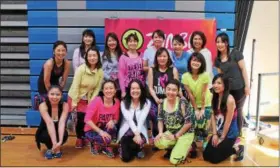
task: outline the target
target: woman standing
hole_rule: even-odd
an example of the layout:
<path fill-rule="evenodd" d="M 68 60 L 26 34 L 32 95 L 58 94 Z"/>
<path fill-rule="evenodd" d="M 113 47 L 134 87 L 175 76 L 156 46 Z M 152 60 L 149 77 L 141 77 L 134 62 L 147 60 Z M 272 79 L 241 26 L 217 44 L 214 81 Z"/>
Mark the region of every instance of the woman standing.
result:
<path fill-rule="evenodd" d="M 144 144 L 149 142 L 148 137 L 148 133 L 146 123 L 146 119 L 150 109 L 151 103 L 146 97 L 146 92 L 144 87 L 141 81 L 134 79 L 129 83 L 128 87 L 128 91 L 124 99 L 121 103 L 121 111 L 123 115 L 123 119 L 121 123 L 118 135 L 118 141 L 120 142 L 120 146 L 119 150 L 121 159 L 125 162 L 131 161 L 135 156 L 139 158 L 143 158 L 144 154 L 142 150 Z"/>
<path fill-rule="evenodd" d="M 163 100 L 166 96 L 165 91 L 166 85 L 170 80 L 177 79 L 178 81 L 178 73 L 177 69 L 172 66 L 172 61 L 169 55 L 169 53 L 167 49 L 163 47 L 162 47 L 157 50 L 155 57 L 154 67 L 149 68 L 148 77 L 149 92 L 152 97 L 151 102 L 152 100 L 152 106 L 149 114 L 149 118 L 152 122 L 153 126 L 152 129 L 152 133 L 154 137 L 158 134 L 157 125 L 158 104 L 162 103 Z"/>
<path fill-rule="evenodd" d="M 211 117 L 212 128 L 213 130 L 213 135 L 210 139 L 203 153 L 203 159 L 212 163 L 219 163 L 224 160 L 225 160 L 233 154 L 237 155 L 234 161 L 239 161 L 243 159 L 244 155 L 244 146 L 240 145 L 237 147 L 233 147 L 236 139 L 239 133 L 238 129 L 237 120 L 237 111 L 234 98 L 229 92 L 229 80 L 223 74 L 219 74 L 214 77 L 213 82 L 213 88 L 214 90 L 212 102 L 212 107 L 214 112 Z"/>
<path fill-rule="evenodd" d="M 191 36 L 190 38 L 191 44 L 191 49 L 187 51 L 188 53 L 192 54 L 194 52 L 200 52 L 204 57 L 206 61 L 206 70 L 209 74 L 210 76 L 210 80 L 214 79 L 213 78 L 213 66 L 212 55 L 210 51 L 205 47 L 207 42 L 207 39 L 204 33 L 200 31 L 194 31 Z M 210 82 L 209 88 L 211 88 L 211 84 Z"/>
<path fill-rule="evenodd" d="M 181 163 L 185 160 L 194 138 L 194 122 L 193 124 L 194 119 L 193 114 L 188 102 L 184 99 L 181 99 L 178 97 L 179 93 L 180 85 L 179 81 L 175 80 L 171 80 L 166 87 L 166 97 L 163 101 L 159 106 L 158 121 L 158 127 L 159 133 L 155 139 L 155 146 L 160 149 L 167 149 L 167 152 L 164 157 L 169 159 L 171 163 L 176 165 Z M 164 126 L 167 129 L 164 133 Z"/>
<path fill-rule="evenodd" d="M 228 77 L 230 81 L 230 94 L 234 97 L 238 114 L 237 116 L 238 118 L 238 129 L 241 137 L 242 134 L 243 120 L 243 108 L 246 98 L 246 96 L 250 94 L 250 91 L 248 78 L 244 60 L 244 57 L 242 53 L 235 49 L 233 49 L 230 53 L 229 44 L 229 38 L 227 34 L 225 33 L 220 33 L 216 38 L 217 51 L 218 55 L 215 61 L 215 66 L 218 70 L 219 73 L 223 73 L 227 79 Z"/>
<path fill-rule="evenodd" d="M 40 95 L 42 98 L 46 98 L 47 94 L 49 90 L 52 85 L 58 85 L 63 89 L 66 83 L 70 68 L 70 63 L 71 62 L 66 59 L 65 58 L 67 54 L 67 46 L 65 42 L 61 41 L 56 41 L 53 45 L 53 57 L 47 60 L 43 66 L 40 75 L 38 79 L 38 91 Z M 60 77 L 62 77 L 61 79 L 60 81 Z"/>
<path fill-rule="evenodd" d="M 117 131 L 116 129 L 116 125 L 119 119 L 120 104 L 119 100 L 115 98 L 116 92 L 116 85 L 114 81 L 110 80 L 105 80 L 102 86 L 102 94 L 94 99 L 89 105 L 86 112 L 85 120 L 84 120 L 86 124 L 84 129 L 86 137 L 90 141 L 91 147 L 91 153 L 95 155 L 102 151 L 106 155 L 111 158 L 115 157 L 115 155 L 112 148 L 108 146 L 111 142 L 113 138 L 116 138 Z"/>
<path fill-rule="evenodd" d="M 182 37 L 178 34 L 173 37 L 172 43 L 174 50 L 173 52 L 172 50 L 171 56 L 173 61 L 174 67 L 176 67 L 179 73 L 179 81 L 181 81 L 182 77 L 182 75 L 188 71 L 187 66 L 188 68 L 188 63 L 190 56 L 191 55 L 187 52 L 183 50 L 184 48 L 185 43 Z"/>
<path fill-rule="evenodd" d="M 84 132 L 83 130 L 85 125 L 84 120 L 86 110 L 88 103 L 96 97 L 99 93 L 102 81 L 103 81 L 103 72 L 101 62 L 101 60 L 98 49 L 93 47 L 89 48 L 85 56 L 85 63 L 78 67 L 75 73 L 74 77 L 73 82 L 68 93 L 68 100 L 70 111 L 77 111 L 77 115 L 76 134 L 77 138 L 76 143 L 76 148 L 81 148 L 89 143 L 85 138 Z"/>
<path fill-rule="evenodd" d="M 153 45 L 145 50 L 144 53 L 143 59 L 144 61 L 144 70 L 147 71 L 149 70 L 150 69 L 148 68 L 153 66 L 156 52 L 159 48 L 163 47 L 164 42 L 165 38 L 164 32 L 162 30 L 158 29 L 154 31 L 152 35 Z"/>
<path fill-rule="evenodd" d="M 126 89 L 131 80 L 136 79 L 138 79 L 144 83 L 145 81 L 145 76 L 143 68 L 143 61 L 141 53 L 137 52 L 137 45 L 139 41 L 139 40 L 136 34 L 131 33 L 125 39 L 128 46 L 128 51 L 120 57 L 119 64 L 119 71 L 118 75 L 119 79 L 119 82 L 122 94 L 121 98 L 125 97 L 126 93 Z"/>
<path fill-rule="evenodd" d="M 59 158 L 63 157 L 62 156 L 61 147 L 67 140 L 68 136 L 68 134 L 65 128 L 65 125 L 68 114 L 68 104 L 63 102 L 62 97 L 62 91 L 60 87 L 54 85 L 49 88 L 47 96 L 46 101 L 40 104 L 39 109 L 41 116 L 41 122 L 38 129 L 37 129 L 35 137 L 36 139 L 38 149 L 40 149 L 41 148 L 40 143 L 41 143 L 45 144 L 48 150 L 46 151 L 45 156 L 46 159 Z"/>
<path fill-rule="evenodd" d="M 102 64 L 102 68 L 104 72 L 104 79 L 106 80 L 110 80 L 108 79 L 115 81 L 117 85 L 117 97 L 120 98 L 121 98 L 121 92 L 119 87 L 118 72 L 118 64 L 119 59 L 122 54 L 122 51 L 120 46 L 119 41 L 116 34 L 112 32 L 111 32 L 107 34 L 106 38 L 105 47 L 102 58 L 103 59 Z"/>
<path fill-rule="evenodd" d="M 75 49 L 73 55 L 73 61 L 72 59 L 74 73 L 81 64 L 85 63 L 85 55 L 88 49 L 92 47 L 96 47 L 96 42 L 95 35 L 93 31 L 89 29 L 87 29 L 83 31 L 82 36 L 82 44 L 81 42 L 80 47 Z"/>
<path fill-rule="evenodd" d="M 196 117 L 196 128 L 195 130 L 196 138 L 202 137 L 205 142 L 208 135 L 208 130 L 210 122 L 209 122 L 211 114 L 211 103 L 212 95 L 209 89 L 208 90 L 208 85 L 210 82 L 210 77 L 208 72 L 204 72 L 206 71 L 206 62 L 203 55 L 201 53 L 195 52 L 193 52 L 188 62 L 188 72 L 182 75 L 182 81 L 190 99 L 192 107 L 193 107 L 193 111 Z M 194 142 L 192 150 L 193 157 L 197 156 L 196 155 L 196 147 L 195 142 Z"/>

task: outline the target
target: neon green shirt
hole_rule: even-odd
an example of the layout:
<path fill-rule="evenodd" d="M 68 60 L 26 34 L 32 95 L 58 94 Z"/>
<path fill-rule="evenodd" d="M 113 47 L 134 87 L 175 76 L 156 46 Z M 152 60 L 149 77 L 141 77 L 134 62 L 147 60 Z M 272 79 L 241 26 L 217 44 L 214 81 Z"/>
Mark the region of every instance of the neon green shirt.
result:
<path fill-rule="evenodd" d="M 203 85 L 207 83 L 208 85 L 210 81 L 210 76 L 208 72 L 205 72 L 199 75 L 198 77 L 199 78 L 195 80 L 192 78 L 192 74 L 189 72 L 187 72 L 182 75 L 182 81 L 181 81 L 183 84 L 188 86 L 188 87 L 191 91 L 195 99 L 195 102 L 198 108 L 201 108 L 202 102 L 202 93 Z M 207 88 L 206 92 L 205 101 L 205 107 L 207 107 L 211 106 L 211 103 L 212 95 L 209 89 Z"/>

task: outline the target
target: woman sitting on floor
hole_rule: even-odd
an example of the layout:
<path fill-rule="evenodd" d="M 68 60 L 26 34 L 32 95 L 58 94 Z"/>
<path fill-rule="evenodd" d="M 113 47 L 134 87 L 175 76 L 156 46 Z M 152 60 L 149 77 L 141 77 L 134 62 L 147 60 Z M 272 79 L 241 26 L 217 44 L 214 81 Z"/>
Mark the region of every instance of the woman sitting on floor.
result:
<path fill-rule="evenodd" d="M 84 128 L 86 138 L 90 141 L 91 147 L 91 153 L 95 155 L 99 154 L 100 151 L 109 157 L 112 158 L 115 156 L 111 147 L 109 147 L 112 139 L 116 137 L 117 132 L 116 125 L 119 119 L 120 104 L 119 100 L 115 98 L 117 86 L 115 82 L 111 80 L 106 80 L 101 87 L 102 91 L 100 96 L 96 97 L 88 106 L 85 117 L 84 121 L 86 124 Z"/>
<path fill-rule="evenodd" d="M 48 150 L 46 151 L 45 156 L 46 159 L 59 158 L 63 155 L 60 149 L 63 144 L 67 141 L 68 135 L 68 134 L 65 128 L 65 125 L 68 114 L 68 104 L 63 102 L 62 97 L 62 89 L 58 86 L 51 86 L 48 91 L 47 97 L 45 101 L 39 105 L 39 110 L 41 114 L 41 122 L 39 128 L 38 128 L 35 136 L 37 144 L 38 149 L 40 149 L 41 145 L 39 144 L 41 143 L 45 144 Z"/>
<path fill-rule="evenodd" d="M 135 156 L 138 158 L 143 158 L 144 154 L 142 148 L 145 143 L 149 143 L 147 127 L 146 123 L 146 119 L 150 109 L 151 105 L 150 101 L 146 97 L 146 92 L 144 87 L 140 80 L 134 79 L 129 84 L 126 93 L 127 93 L 124 99 L 121 103 L 121 111 L 123 115 L 123 119 L 121 123 L 118 135 L 118 141 L 120 141 L 120 146 L 119 150 L 121 159 L 125 162 L 131 161 Z"/>

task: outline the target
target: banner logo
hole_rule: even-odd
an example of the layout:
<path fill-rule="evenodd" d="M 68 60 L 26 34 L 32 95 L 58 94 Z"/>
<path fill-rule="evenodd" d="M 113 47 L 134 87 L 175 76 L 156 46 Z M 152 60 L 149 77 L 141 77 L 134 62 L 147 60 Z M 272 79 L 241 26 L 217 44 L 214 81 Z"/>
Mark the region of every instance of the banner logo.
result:
<path fill-rule="evenodd" d="M 144 37 L 143 35 L 139 30 L 135 29 L 128 29 L 122 34 L 121 39 L 122 44 L 125 49 L 129 49 L 128 48 L 125 38 L 126 39 L 127 36 L 132 33 L 134 34 L 134 32 L 137 36 L 139 40 L 138 44 L 137 45 L 137 50 L 141 48 L 143 46 L 144 42 Z"/>

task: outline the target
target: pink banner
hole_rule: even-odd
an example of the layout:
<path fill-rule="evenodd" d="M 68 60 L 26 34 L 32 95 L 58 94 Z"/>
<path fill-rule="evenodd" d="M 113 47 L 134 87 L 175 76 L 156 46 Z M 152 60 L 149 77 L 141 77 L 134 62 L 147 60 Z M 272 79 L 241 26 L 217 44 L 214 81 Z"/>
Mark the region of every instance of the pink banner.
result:
<path fill-rule="evenodd" d="M 211 51 L 213 60 L 216 55 L 215 39 L 216 35 L 216 20 L 210 20 L 198 19 L 194 20 L 188 19 L 106 19 L 105 22 L 105 36 L 110 32 L 115 32 L 120 40 L 123 49 L 126 49 L 126 44 L 124 39 L 128 34 L 136 32 L 139 39 L 138 50 L 142 52 L 148 47 L 153 45 L 151 36 L 154 30 L 159 29 L 164 30 L 166 38 L 164 46 L 172 50 L 172 39 L 175 34 L 180 34 L 183 38 L 185 40 L 185 44 L 184 49 L 187 50 L 191 48 L 190 39 L 192 32 L 197 31 L 202 31 L 206 35 L 207 41 L 206 47 Z"/>

